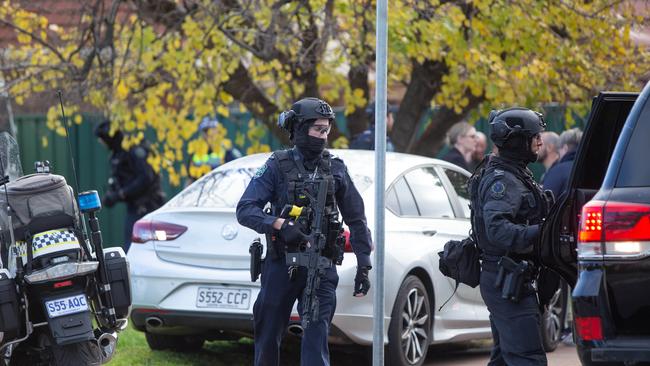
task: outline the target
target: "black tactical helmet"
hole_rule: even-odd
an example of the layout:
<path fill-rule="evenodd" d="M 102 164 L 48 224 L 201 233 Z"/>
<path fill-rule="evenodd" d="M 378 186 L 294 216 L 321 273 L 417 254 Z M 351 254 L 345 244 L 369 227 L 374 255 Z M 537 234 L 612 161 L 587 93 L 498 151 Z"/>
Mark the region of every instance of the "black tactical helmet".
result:
<path fill-rule="evenodd" d="M 499 148 L 503 148 L 505 143 L 512 137 L 518 135 L 523 136 L 527 141 L 537 134 L 545 130 L 546 124 L 541 113 L 524 108 L 515 107 L 503 110 L 491 110 L 488 120 L 490 126 L 490 138 Z"/>
<path fill-rule="evenodd" d="M 328 103 L 318 98 L 308 97 L 309 98 L 304 98 L 294 103 L 290 110 L 281 113 L 278 119 L 278 126 L 283 129 L 291 133 L 293 133 L 295 127 L 296 127 L 304 122 L 323 118 L 333 121 L 335 117 L 335 114 Z"/>

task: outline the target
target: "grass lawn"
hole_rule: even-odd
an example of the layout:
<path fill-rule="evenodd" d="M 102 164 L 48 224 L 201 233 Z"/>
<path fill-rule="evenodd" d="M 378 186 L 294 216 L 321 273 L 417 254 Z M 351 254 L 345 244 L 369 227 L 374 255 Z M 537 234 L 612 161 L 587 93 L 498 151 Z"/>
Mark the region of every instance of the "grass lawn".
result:
<path fill-rule="evenodd" d="M 109 364 L 113 366 L 130 366 L 135 365 L 168 366 L 195 365 L 226 366 L 253 365 L 253 347 L 252 340 L 244 338 L 238 342 L 220 341 L 206 342 L 201 352 L 193 353 L 184 353 L 169 351 L 152 351 L 148 346 L 144 334 L 130 327 L 125 331 L 120 333 L 115 356 Z"/>
<path fill-rule="evenodd" d="M 242 338 L 238 342 L 228 341 L 216 341 L 206 342 L 202 350 L 194 353 L 182 353 L 174 351 L 153 351 L 148 347 L 144 334 L 130 327 L 125 331 L 119 334 L 118 343 L 115 356 L 109 365 L 114 366 L 132 366 L 136 365 L 159 366 L 182 366 L 186 365 L 207 366 L 236 366 L 253 364 L 254 347 L 252 339 Z M 363 348 L 357 347 L 344 347 L 330 345 L 331 364 L 339 366 L 362 366 L 369 365 L 367 354 L 362 352 Z M 280 357 L 282 366 L 300 366 L 300 345 L 298 340 L 284 339 Z"/>

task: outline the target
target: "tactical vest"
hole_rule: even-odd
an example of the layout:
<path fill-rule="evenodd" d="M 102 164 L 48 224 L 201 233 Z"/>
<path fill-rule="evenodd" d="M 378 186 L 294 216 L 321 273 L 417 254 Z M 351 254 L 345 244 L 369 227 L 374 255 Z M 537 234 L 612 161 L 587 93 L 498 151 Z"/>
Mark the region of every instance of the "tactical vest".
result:
<path fill-rule="evenodd" d="M 309 184 L 309 180 L 322 178 L 330 181 L 326 198 L 325 211 L 323 215 L 323 233 L 326 233 L 326 245 L 322 255 L 329 258 L 333 259 L 338 255 L 337 242 L 341 229 L 341 225 L 339 221 L 339 213 L 336 202 L 335 193 L 335 180 L 331 170 L 331 154 L 326 150 L 322 153 L 322 157 L 312 172 L 307 171 L 301 158 L 293 149 L 287 150 L 276 151 L 274 155 L 283 174 L 288 188 L 287 197 L 287 204 L 305 207 L 312 205 L 305 190 L 313 189 L 318 186 L 314 184 Z M 279 215 L 282 207 L 272 207 L 274 214 Z M 316 197 L 318 192 L 312 192 L 308 191 L 311 196 Z M 311 231 L 311 226 L 307 228 Z"/>
<path fill-rule="evenodd" d="M 547 201 L 539 184 L 533 180 L 532 176 L 525 175 L 517 169 L 507 164 L 496 162 L 489 165 L 489 160 L 492 156 L 486 156 L 476 169 L 474 173 L 469 179 L 468 184 L 470 195 L 470 205 L 472 232 L 472 236 L 483 252 L 482 258 L 498 256 L 498 253 L 490 253 L 483 250 L 487 241 L 487 236 L 483 214 L 481 207 L 479 187 L 484 177 L 498 169 L 510 172 L 518 178 L 532 193 L 537 204 L 542 205 L 541 216 L 531 218 L 529 224 L 536 224 L 541 223 L 543 219 L 548 213 L 550 205 Z M 514 255 L 522 259 L 529 259 L 529 255 Z M 525 222 L 514 222 L 518 224 L 525 224 Z"/>

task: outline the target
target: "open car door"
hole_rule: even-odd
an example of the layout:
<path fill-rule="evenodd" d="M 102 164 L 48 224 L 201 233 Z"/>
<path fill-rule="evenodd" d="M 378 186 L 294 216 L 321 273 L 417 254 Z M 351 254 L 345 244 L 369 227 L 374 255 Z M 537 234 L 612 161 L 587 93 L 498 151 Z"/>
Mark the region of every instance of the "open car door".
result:
<path fill-rule="evenodd" d="M 543 225 L 540 241 L 536 245 L 536 250 L 542 263 L 555 271 L 573 288 L 576 283 L 578 273 L 577 268 L 577 243 L 581 209 L 599 190 L 604 179 L 614 148 L 627 117 L 639 93 L 601 92 L 593 101 L 591 110 L 573 166 L 566 192 L 557 197 L 549 215 Z"/>

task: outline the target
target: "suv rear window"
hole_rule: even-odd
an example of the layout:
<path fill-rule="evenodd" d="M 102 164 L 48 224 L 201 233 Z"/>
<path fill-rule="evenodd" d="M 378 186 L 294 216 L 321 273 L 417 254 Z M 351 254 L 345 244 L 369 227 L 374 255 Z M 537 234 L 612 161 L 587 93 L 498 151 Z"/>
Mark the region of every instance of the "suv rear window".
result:
<path fill-rule="evenodd" d="M 616 185 L 616 187 L 645 187 L 650 186 L 650 165 L 646 160 L 650 154 L 650 145 L 647 140 L 650 135 L 650 102 L 646 102 L 645 106 L 640 114 L 624 155 Z"/>

